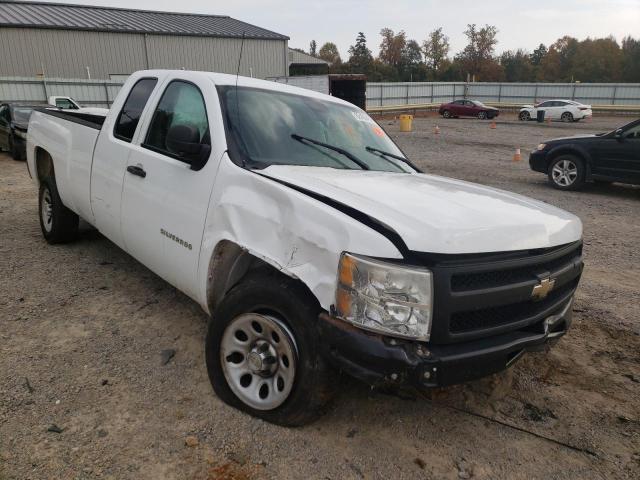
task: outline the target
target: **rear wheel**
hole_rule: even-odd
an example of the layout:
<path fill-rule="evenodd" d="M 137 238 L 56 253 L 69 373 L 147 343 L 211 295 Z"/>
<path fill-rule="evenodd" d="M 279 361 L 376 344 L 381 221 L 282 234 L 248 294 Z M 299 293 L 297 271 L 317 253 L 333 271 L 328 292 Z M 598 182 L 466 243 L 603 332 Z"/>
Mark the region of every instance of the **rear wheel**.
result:
<path fill-rule="evenodd" d="M 529 121 L 531 118 L 531 116 L 529 112 L 527 111 L 523 111 L 519 113 L 519 120 L 522 121 Z"/>
<path fill-rule="evenodd" d="M 487 118 L 487 112 L 483 111 L 479 111 L 477 115 L 478 119 L 483 120 Z"/>
<path fill-rule="evenodd" d="M 452 116 L 451 112 L 448 110 L 444 110 L 442 114 L 443 117 L 448 119 L 449 118 L 453 117 Z"/>
<path fill-rule="evenodd" d="M 320 355 L 315 325 L 321 309 L 309 292 L 298 282 L 277 272 L 264 271 L 251 274 L 226 295 L 216 309 L 209 323 L 205 348 L 208 374 L 215 392 L 225 403 L 266 421 L 285 426 L 297 426 L 309 423 L 317 418 L 331 397 L 333 386 L 332 372 Z"/>
<path fill-rule="evenodd" d="M 51 244 L 68 242 L 74 240 L 77 236 L 79 220 L 79 216 L 64 206 L 58 193 L 55 178 L 51 176 L 47 176 L 40 181 L 39 200 L 40 224 L 43 235 L 47 242 Z"/>
<path fill-rule="evenodd" d="M 561 120 L 566 123 L 573 122 L 574 120 L 574 119 L 573 115 L 569 112 L 564 112 L 561 116 Z"/>
<path fill-rule="evenodd" d="M 583 161 L 579 158 L 573 155 L 561 155 L 552 162 L 550 166 L 548 175 L 550 183 L 556 188 L 563 190 L 577 190 L 584 184 L 585 174 L 585 169 Z"/>
<path fill-rule="evenodd" d="M 22 156 L 21 153 L 17 147 L 13 138 L 13 135 L 10 135 L 8 139 L 8 148 L 11 155 L 14 160 L 22 160 Z"/>

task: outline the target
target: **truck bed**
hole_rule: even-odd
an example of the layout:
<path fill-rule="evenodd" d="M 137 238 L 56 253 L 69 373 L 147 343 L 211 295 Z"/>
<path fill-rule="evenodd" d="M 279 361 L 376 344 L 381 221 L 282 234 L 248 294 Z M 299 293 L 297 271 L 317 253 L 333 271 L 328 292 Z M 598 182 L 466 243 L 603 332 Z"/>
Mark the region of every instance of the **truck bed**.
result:
<path fill-rule="evenodd" d="M 66 110 L 62 110 L 50 107 L 39 107 L 34 109 L 35 110 L 50 115 L 83 125 L 92 128 L 100 130 L 106 118 L 106 116 L 91 114 L 77 112 Z"/>

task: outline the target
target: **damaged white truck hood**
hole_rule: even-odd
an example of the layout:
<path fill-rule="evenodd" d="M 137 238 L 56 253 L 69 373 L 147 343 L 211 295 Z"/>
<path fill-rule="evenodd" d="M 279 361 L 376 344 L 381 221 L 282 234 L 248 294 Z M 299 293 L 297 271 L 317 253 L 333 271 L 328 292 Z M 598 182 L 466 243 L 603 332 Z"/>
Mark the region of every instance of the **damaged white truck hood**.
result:
<path fill-rule="evenodd" d="M 542 248 L 566 244 L 580 239 L 582 234 L 581 221 L 574 215 L 550 205 L 516 194 L 466 182 L 433 175 L 346 170 L 321 167 L 291 166 L 269 166 L 259 173 L 330 198 L 355 209 L 389 226 L 401 236 L 410 250 L 425 252 L 450 254 L 507 251 Z"/>

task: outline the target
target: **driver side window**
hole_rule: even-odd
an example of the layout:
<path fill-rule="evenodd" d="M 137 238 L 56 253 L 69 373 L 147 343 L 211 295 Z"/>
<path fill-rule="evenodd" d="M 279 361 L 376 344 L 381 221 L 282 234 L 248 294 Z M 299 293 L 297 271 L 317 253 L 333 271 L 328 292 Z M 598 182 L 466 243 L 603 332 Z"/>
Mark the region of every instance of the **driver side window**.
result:
<path fill-rule="evenodd" d="M 7 106 L 3 106 L 1 107 L 0 108 L 0 124 L 5 125 L 9 124 L 9 110 Z"/>
<path fill-rule="evenodd" d="M 177 80 L 170 83 L 165 90 L 155 111 L 143 146 L 152 150 L 189 163 L 187 160 L 192 152 L 198 145 L 210 147 L 210 135 L 206 109 L 204 99 L 198 87 L 191 83 Z M 180 142 L 174 141 L 179 136 Z"/>
<path fill-rule="evenodd" d="M 623 137 L 626 139 L 633 140 L 640 140 L 640 124 L 637 125 L 629 129 L 623 133 Z"/>

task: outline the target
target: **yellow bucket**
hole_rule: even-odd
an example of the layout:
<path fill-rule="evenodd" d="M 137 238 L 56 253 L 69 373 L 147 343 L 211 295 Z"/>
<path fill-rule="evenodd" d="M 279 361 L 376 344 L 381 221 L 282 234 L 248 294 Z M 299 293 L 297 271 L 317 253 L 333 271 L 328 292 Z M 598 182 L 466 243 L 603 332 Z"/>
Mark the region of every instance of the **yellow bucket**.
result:
<path fill-rule="evenodd" d="M 412 125 L 413 115 L 401 115 L 399 116 L 400 122 L 400 131 L 403 132 L 408 132 L 412 131 Z"/>

